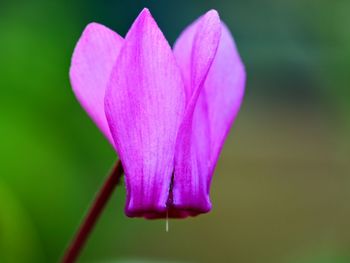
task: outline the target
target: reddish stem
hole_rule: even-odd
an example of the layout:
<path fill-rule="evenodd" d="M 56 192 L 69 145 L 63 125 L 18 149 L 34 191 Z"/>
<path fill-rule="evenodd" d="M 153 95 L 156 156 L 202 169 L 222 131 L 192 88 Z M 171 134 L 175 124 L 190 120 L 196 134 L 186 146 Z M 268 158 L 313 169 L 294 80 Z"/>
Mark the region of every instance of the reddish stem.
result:
<path fill-rule="evenodd" d="M 96 197 L 89 211 L 79 229 L 76 235 L 72 241 L 67 249 L 61 263 L 70 263 L 75 262 L 88 238 L 92 230 L 111 195 L 119 182 L 121 177 L 123 173 L 123 169 L 122 165 L 120 161 L 118 161 L 113 168 Z"/>

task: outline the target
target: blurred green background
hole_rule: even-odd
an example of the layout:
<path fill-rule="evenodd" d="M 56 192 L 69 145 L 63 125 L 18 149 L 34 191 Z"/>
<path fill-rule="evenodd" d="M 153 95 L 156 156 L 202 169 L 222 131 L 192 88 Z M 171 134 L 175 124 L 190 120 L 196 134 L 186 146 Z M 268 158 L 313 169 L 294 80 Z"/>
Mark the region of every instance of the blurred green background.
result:
<path fill-rule="evenodd" d="M 69 84 L 68 72 L 72 51 L 86 23 L 95 21 L 106 25 L 124 36 L 133 21 L 144 6 L 148 7 L 171 44 L 185 26 L 211 8 L 216 8 L 233 33 L 247 69 L 248 79 L 244 105 L 227 141 L 217 167 L 211 191 L 213 211 L 209 214 L 186 220 L 170 220 L 170 233 L 165 233 L 165 222 L 125 218 L 123 211 L 125 191 L 121 186 L 115 193 L 82 254 L 80 262 L 228 262 L 253 263 L 350 263 L 350 15 L 350 1 L 273 0 L 193 1 L 86 1 L 2 0 L 0 4 L 0 247 L 0 262 L 57 262 L 80 222 L 91 200 L 116 158 L 115 153 L 76 101 Z"/>

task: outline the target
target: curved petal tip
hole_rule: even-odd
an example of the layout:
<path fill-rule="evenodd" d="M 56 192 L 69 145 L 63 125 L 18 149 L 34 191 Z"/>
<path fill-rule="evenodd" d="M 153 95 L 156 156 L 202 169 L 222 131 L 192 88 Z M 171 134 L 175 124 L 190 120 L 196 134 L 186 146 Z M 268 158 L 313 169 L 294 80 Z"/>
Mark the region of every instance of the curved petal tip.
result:
<path fill-rule="evenodd" d="M 86 26 L 76 46 L 73 53 L 69 74 L 72 88 L 78 100 L 90 117 L 104 134 L 112 145 L 114 145 L 105 116 L 104 109 L 104 101 L 105 91 L 110 73 L 119 53 L 123 40 L 119 35 L 108 28 L 93 21 Z"/>

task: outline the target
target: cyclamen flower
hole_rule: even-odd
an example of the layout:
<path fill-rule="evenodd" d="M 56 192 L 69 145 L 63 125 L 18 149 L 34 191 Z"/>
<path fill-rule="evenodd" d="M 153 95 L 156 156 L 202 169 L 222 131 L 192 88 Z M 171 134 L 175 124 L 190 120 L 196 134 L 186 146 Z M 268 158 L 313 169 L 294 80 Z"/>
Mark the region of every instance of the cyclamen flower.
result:
<path fill-rule="evenodd" d="M 238 112 L 243 98 L 245 82 L 245 70 L 229 30 L 221 21 L 216 11 L 211 10 L 185 29 L 176 42 L 173 51 L 148 10 L 144 9 L 136 19 L 124 39 L 103 25 L 92 23 L 87 26 L 78 42 L 73 55 L 70 71 L 71 83 L 76 97 L 116 151 L 124 167 L 127 196 L 125 211 L 126 215 L 132 217 L 159 218 L 167 216 L 181 218 L 211 211 L 209 194 L 212 175 L 225 139 Z"/>

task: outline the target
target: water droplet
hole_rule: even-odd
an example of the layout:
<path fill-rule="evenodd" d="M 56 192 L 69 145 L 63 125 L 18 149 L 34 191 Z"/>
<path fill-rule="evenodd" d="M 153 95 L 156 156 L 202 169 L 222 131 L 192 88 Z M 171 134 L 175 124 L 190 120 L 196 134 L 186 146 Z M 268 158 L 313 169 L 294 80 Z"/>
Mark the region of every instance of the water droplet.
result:
<path fill-rule="evenodd" d="M 169 223 L 168 210 L 166 212 L 166 232 L 169 232 Z"/>

